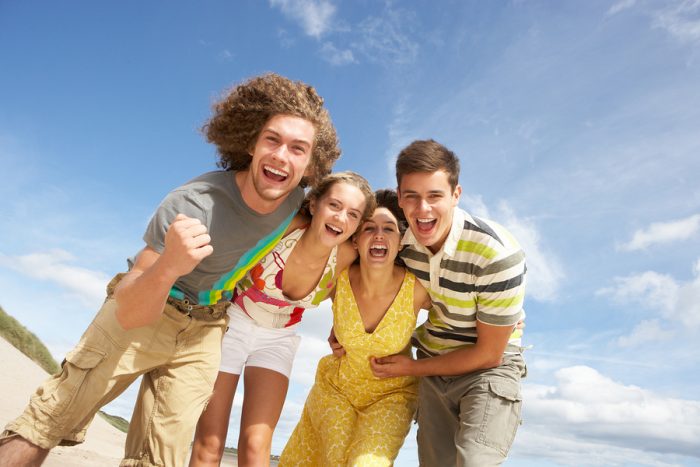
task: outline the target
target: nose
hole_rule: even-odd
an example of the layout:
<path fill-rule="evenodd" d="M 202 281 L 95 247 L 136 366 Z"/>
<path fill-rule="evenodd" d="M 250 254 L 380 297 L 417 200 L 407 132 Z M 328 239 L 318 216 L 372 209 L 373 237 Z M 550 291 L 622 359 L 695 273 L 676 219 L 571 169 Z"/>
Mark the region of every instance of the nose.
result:
<path fill-rule="evenodd" d="M 419 210 L 425 212 L 423 211 L 427 211 L 430 209 L 430 205 L 427 199 L 423 198 L 421 198 L 418 205 Z"/>
<path fill-rule="evenodd" d="M 347 218 L 347 212 L 343 210 L 339 211 L 337 211 L 335 215 L 339 222 L 346 222 Z"/>
<path fill-rule="evenodd" d="M 287 145 L 285 144 L 280 144 L 275 150 L 272 154 L 275 159 L 282 160 L 286 159 L 289 154 L 289 149 Z"/>

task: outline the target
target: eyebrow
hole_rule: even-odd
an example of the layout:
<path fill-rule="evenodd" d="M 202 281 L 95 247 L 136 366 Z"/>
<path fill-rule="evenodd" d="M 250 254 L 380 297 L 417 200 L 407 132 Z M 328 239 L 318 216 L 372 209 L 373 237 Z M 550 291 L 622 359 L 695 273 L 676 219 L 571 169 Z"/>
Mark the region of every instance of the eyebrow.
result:
<path fill-rule="evenodd" d="M 291 142 L 305 145 L 311 148 L 312 144 L 312 143 L 306 140 L 302 139 L 295 139 Z M 281 138 L 281 133 L 271 128 L 264 128 L 261 133 L 262 134 L 267 132 L 272 133 L 277 136 Z"/>
<path fill-rule="evenodd" d="M 407 189 L 401 191 L 402 196 L 406 194 L 420 194 L 417 190 L 413 190 Z M 426 193 L 428 194 L 444 194 L 446 190 L 442 190 L 438 189 L 436 190 L 431 190 Z"/>

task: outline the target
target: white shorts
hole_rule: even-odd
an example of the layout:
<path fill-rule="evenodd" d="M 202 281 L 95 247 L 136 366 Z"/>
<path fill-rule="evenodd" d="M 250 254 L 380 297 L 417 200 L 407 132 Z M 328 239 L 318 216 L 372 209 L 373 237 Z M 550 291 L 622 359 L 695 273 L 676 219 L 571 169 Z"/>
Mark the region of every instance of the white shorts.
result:
<path fill-rule="evenodd" d="M 232 305 L 228 309 L 230 320 L 222 342 L 222 357 L 219 371 L 238 375 L 242 373 L 244 366 L 251 366 L 269 369 L 282 374 L 289 378 L 297 349 L 301 339 L 293 328 L 283 328 L 279 329 L 262 327 L 236 306 Z"/>

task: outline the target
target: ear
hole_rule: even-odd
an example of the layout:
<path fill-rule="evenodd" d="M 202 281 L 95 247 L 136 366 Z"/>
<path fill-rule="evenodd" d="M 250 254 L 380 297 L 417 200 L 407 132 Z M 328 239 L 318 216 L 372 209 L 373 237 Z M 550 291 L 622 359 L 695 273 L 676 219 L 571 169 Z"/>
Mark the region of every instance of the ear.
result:
<path fill-rule="evenodd" d="M 351 238 L 351 242 L 352 246 L 355 250 L 358 250 L 358 246 L 356 236 L 356 234 L 353 234 Z"/>
<path fill-rule="evenodd" d="M 455 188 L 455 189 L 452 195 L 453 197 L 453 201 L 452 206 L 456 206 L 458 204 L 462 191 L 461 185 L 458 184 Z"/>
<path fill-rule="evenodd" d="M 316 210 L 316 199 L 311 198 L 309 202 L 309 207 L 308 207 L 310 215 L 313 216 Z"/>
<path fill-rule="evenodd" d="M 399 188 L 397 186 L 396 190 L 397 194 L 397 201 L 400 208 L 403 209 L 403 201 L 401 196 L 401 192 Z"/>

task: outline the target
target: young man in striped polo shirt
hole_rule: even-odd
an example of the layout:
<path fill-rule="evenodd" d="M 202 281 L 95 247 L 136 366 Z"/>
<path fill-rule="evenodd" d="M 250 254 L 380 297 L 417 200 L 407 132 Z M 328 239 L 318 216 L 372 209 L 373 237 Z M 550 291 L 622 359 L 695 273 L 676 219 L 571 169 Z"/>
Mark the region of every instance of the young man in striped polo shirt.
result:
<path fill-rule="evenodd" d="M 414 141 L 399 154 L 396 165 L 399 201 L 410 227 L 401 242 L 405 247 L 401 255 L 407 266 L 430 293 L 432 304 L 427 321 L 416 330 L 413 339 L 418 359 L 397 355 L 374 359 L 371 363 L 375 375 L 381 377 L 412 375 L 421 376 L 418 417 L 418 444 L 420 464 L 424 466 L 482 466 L 499 465 L 505 460 L 520 422 L 521 397 L 520 380 L 526 373 L 520 345 L 520 332 L 513 328 L 524 316 L 523 305 L 526 266 L 523 251 L 509 232 L 494 222 L 474 217 L 458 207 L 461 190 L 459 183 L 459 161 L 454 153 L 433 140 Z"/>

